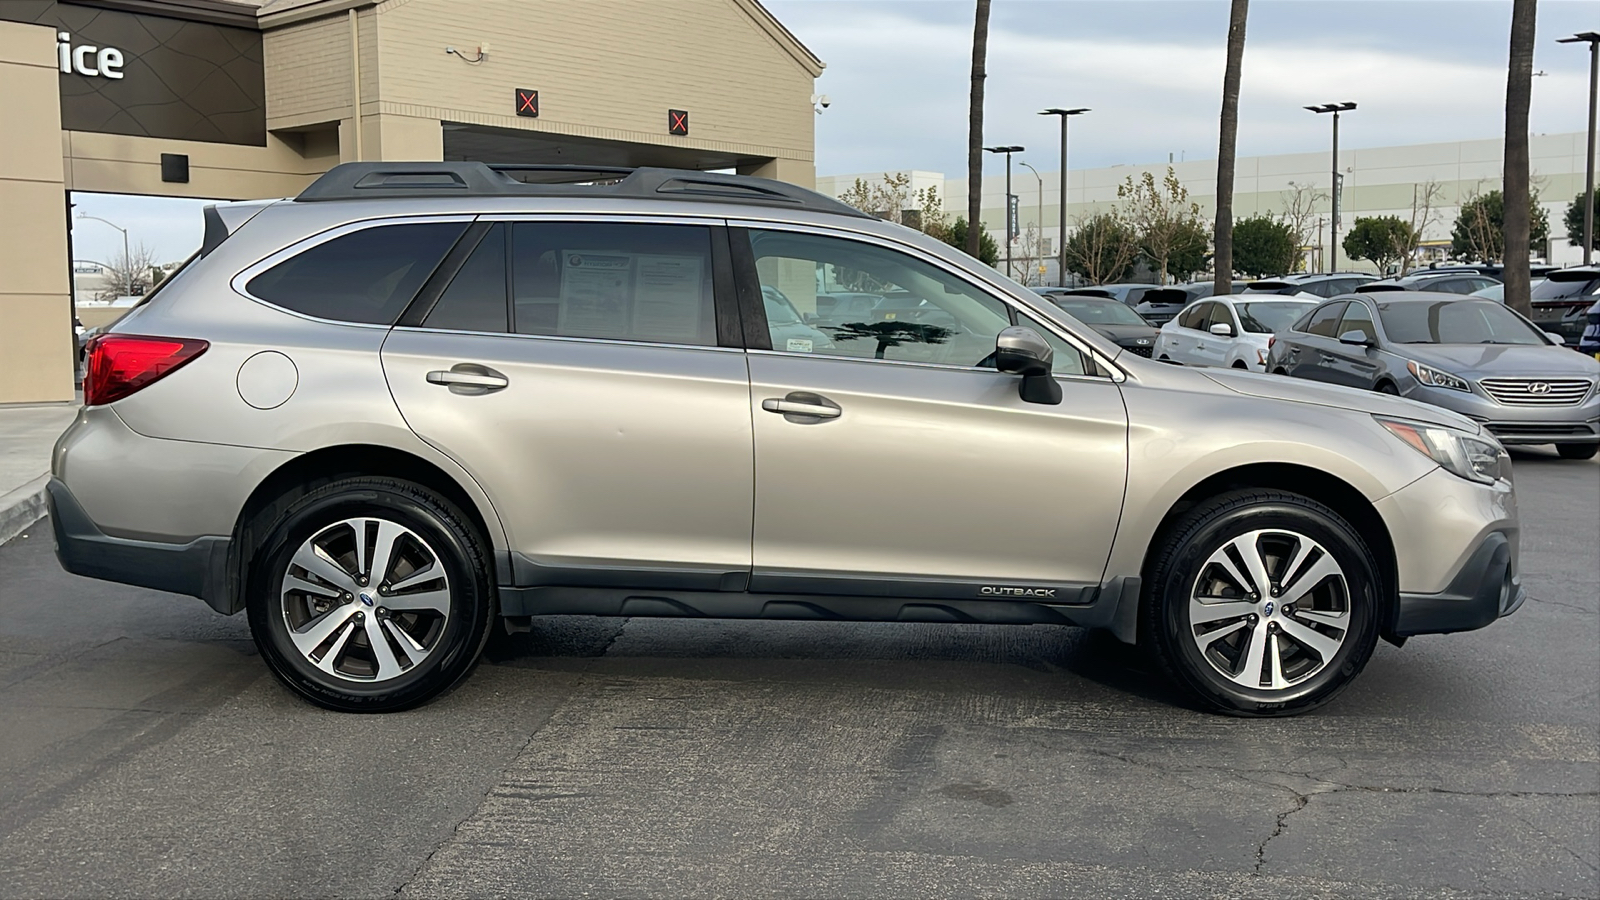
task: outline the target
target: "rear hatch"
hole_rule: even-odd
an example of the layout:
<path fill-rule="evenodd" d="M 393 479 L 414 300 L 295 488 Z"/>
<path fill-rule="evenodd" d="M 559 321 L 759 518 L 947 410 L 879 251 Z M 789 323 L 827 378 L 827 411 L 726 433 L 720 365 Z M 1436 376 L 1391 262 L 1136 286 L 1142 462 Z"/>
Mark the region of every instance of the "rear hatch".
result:
<path fill-rule="evenodd" d="M 1176 317 L 1190 301 L 1188 293 L 1184 289 L 1170 288 L 1160 288 L 1146 290 L 1134 310 L 1153 325 L 1158 326 Z"/>
<path fill-rule="evenodd" d="M 1532 321 L 1544 331 L 1560 335 L 1568 346 L 1577 346 L 1587 324 L 1588 308 L 1595 303 L 1600 292 L 1600 266 L 1581 266 L 1549 272 L 1546 281 L 1534 287 L 1532 294 Z"/>

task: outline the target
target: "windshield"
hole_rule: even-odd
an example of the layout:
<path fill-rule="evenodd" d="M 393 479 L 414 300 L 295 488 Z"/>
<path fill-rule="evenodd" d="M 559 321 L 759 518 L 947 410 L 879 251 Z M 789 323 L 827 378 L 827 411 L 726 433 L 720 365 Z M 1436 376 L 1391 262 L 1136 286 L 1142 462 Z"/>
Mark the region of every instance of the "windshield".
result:
<path fill-rule="evenodd" d="M 1547 343 L 1538 331 L 1498 303 L 1482 300 L 1456 300 L 1431 302 L 1392 302 L 1379 304 L 1379 316 L 1390 340 L 1397 343 L 1542 345 Z"/>
<path fill-rule="evenodd" d="M 1144 319 L 1126 305 L 1117 301 L 1092 299 L 1071 299 L 1063 297 L 1051 298 L 1064 311 L 1086 324 L 1143 325 L 1148 324 Z"/>
<path fill-rule="evenodd" d="M 1273 333 L 1286 328 L 1309 307 L 1306 303 L 1256 301 L 1257 302 L 1235 302 L 1234 307 L 1239 315 L 1242 327 L 1248 332 L 1263 333 Z"/>
<path fill-rule="evenodd" d="M 1533 300 L 1573 299 L 1600 292 L 1600 278 L 1595 279 L 1566 281 L 1547 280 L 1533 287 L 1531 296 Z"/>

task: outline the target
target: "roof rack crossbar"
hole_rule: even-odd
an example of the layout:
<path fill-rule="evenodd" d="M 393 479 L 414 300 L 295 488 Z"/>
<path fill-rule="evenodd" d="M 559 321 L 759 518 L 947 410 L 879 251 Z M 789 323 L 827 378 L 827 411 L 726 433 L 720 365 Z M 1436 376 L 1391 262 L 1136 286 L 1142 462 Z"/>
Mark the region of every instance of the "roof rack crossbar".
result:
<path fill-rule="evenodd" d="M 525 164 L 488 164 L 480 162 L 365 162 L 339 164 L 302 191 L 295 199 L 302 202 L 410 197 L 602 197 L 688 201 L 713 201 L 808 210 L 869 218 L 868 214 L 819 193 L 794 185 L 757 177 L 664 168 Z M 514 176 L 521 174 L 534 176 L 526 180 Z"/>

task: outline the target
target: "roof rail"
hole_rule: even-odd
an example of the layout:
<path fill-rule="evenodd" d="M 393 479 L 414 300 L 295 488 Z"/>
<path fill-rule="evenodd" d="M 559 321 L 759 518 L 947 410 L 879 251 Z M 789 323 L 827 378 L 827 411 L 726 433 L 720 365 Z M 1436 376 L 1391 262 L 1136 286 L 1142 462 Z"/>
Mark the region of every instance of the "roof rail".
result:
<path fill-rule="evenodd" d="M 828 196 L 790 184 L 763 178 L 663 168 L 559 165 L 488 164 L 480 162 L 361 162 L 339 164 L 311 184 L 294 199 L 301 202 L 342 200 L 435 197 L 574 197 L 712 201 L 807 210 L 868 218 L 873 217 Z"/>

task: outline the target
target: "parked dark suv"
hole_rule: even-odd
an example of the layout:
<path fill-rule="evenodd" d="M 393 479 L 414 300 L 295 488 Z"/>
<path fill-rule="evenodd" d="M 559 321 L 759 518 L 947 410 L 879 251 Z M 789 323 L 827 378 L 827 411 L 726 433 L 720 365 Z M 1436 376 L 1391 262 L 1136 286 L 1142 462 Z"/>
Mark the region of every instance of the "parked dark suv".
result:
<path fill-rule="evenodd" d="M 1561 269 L 1549 273 L 1546 281 L 1534 287 L 1532 293 L 1532 321 L 1544 331 L 1561 336 L 1566 345 L 1578 346 L 1586 326 L 1589 307 L 1600 300 L 1600 266 L 1591 265 Z"/>

